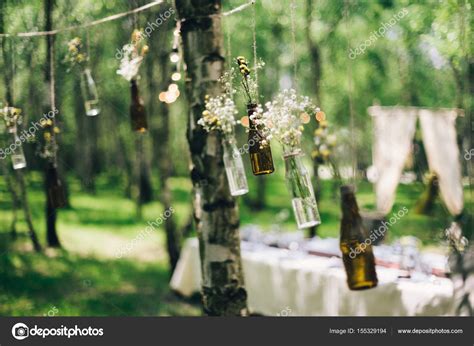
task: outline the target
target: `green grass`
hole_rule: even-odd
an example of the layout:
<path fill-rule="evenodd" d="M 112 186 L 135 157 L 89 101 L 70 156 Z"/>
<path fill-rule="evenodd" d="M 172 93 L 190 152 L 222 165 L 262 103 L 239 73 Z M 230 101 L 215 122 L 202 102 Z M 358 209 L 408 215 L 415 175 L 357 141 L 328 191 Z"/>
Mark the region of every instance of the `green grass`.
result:
<path fill-rule="evenodd" d="M 170 276 L 167 260 L 164 232 L 161 228 L 137 243 L 135 248 L 122 259 L 116 259 L 115 252 L 127 244 L 142 230 L 147 226 L 147 221 L 155 219 L 164 211 L 159 202 L 150 203 L 144 207 L 142 220 L 137 218 L 134 205 L 117 186 L 102 177 L 98 180 L 97 195 L 89 195 L 82 192 L 76 179 L 70 181 L 71 208 L 59 211 L 58 224 L 59 236 L 63 244 L 64 250 L 47 249 L 42 255 L 34 253 L 26 233 L 26 226 L 22 219 L 18 224 L 19 238 L 15 241 L 11 240 L 8 227 L 11 216 L 9 197 L 1 180 L 0 189 L 0 315 L 26 316 L 41 316 L 46 314 L 99 316 L 201 315 L 199 302 L 182 300 L 171 292 L 168 285 Z M 405 235 L 414 235 L 421 239 L 424 245 L 434 246 L 439 245 L 443 229 L 450 223 L 450 216 L 438 200 L 432 217 L 415 215 L 412 209 L 424 187 L 420 184 L 399 186 L 394 212 L 405 206 L 409 209 L 409 213 L 391 228 L 388 234 L 390 240 Z M 296 229 L 284 180 L 280 173 L 267 177 L 267 207 L 258 213 L 240 200 L 241 222 L 257 224 L 268 230 L 275 221 L 275 215 L 286 208 L 291 216 L 282 225 L 290 231 Z M 322 197 L 320 208 L 323 223 L 317 230 L 322 237 L 338 237 L 340 210 L 332 182 L 323 181 L 322 186 Z M 34 222 L 42 243 L 45 239 L 44 196 L 41 185 L 41 177 L 34 173 L 29 175 L 29 196 Z M 189 217 L 191 184 L 187 178 L 173 178 L 171 184 L 178 223 L 182 225 Z M 374 208 L 374 197 L 371 184 L 359 183 L 357 196 L 360 207 L 369 210 Z M 251 191 L 255 191 L 255 180 L 249 177 Z M 256 197 L 252 192 L 248 198 Z"/>

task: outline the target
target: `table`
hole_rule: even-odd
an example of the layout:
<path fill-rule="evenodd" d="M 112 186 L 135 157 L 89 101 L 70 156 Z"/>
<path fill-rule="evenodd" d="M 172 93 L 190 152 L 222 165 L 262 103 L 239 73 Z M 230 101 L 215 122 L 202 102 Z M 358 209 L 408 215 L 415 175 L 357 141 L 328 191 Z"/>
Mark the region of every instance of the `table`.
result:
<path fill-rule="evenodd" d="M 427 280 L 397 279 L 399 270 L 377 266 L 379 285 L 375 288 L 362 291 L 350 291 L 347 287 L 345 274 L 340 258 L 330 258 L 300 254 L 282 249 L 242 242 L 242 256 L 245 284 L 247 290 L 249 310 L 253 313 L 271 316 L 438 316 L 453 315 L 455 305 L 453 284 L 450 279 L 432 277 Z M 182 253 L 170 283 L 172 289 L 184 296 L 189 296 L 200 291 L 201 273 L 197 238 L 186 239 Z"/>

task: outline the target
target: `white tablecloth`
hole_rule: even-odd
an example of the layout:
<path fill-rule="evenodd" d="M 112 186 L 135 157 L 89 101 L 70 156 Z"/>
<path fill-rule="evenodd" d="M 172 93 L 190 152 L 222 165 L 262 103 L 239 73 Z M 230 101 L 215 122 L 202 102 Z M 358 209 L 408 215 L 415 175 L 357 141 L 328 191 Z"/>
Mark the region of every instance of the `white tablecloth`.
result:
<path fill-rule="evenodd" d="M 242 255 L 245 283 L 248 295 L 248 304 L 251 312 L 270 316 L 282 315 L 305 316 L 315 315 L 324 316 L 431 316 L 452 315 L 454 311 L 454 293 L 452 281 L 445 278 L 438 278 L 428 281 L 417 281 L 405 279 L 397 279 L 398 270 L 377 266 L 379 285 L 375 288 L 362 291 L 350 291 L 347 287 L 345 274 L 340 258 L 327 258 L 315 256 L 288 256 L 288 251 L 280 249 L 266 247 L 255 251 L 249 251 L 243 245 Z M 172 289 L 185 296 L 189 296 L 200 291 L 201 275 L 198 242 L 196 238 L 187 239 L 170 284 Z"/>

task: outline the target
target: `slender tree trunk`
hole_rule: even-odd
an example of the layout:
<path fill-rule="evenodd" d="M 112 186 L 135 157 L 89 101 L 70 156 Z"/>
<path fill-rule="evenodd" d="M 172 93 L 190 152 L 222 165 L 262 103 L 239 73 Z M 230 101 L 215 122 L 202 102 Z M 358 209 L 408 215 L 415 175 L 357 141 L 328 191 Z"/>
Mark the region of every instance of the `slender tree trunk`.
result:
<path fill-rule="evenodd" d="M 305 35 L 310 58 L 312 83 L 315 97 L 316 99 L 316 104 L 321 107 L 322 105 L 320 92 L 322 75 L 322 67 L 321 54 L 319 46 L 312 37 L 311 32 L 311 26 L 313 18 L 313 0 L 306 0 L 306 16 Z M 317 202 L 319 203 L 321 199 L 321 190 L 318 178 L 318 169 L 319 165 L 316 158 L 313 158 L 314 192 Z M 313 226 L 308 229 L 308 235 L 310 238 L 316 236 L 318 226 Z M 316 127 L 312 126 L 311 130 L 314 131 Z"/>
<path fill-rule="evenodd" d="M 92 126 L 88 126 L 89 122 L 94 122 L 96 117 L 86 117 L 86 113 L 82 97 L 75 97 L 73 103 L 76 123 L 77 133 L 87 134 L 75 142 L 75 171 L 78 172 L 82 190 L 90 193 L 94 193 L 95 189 L 93 175 L 93 164 L 92 160 L 93 150 L 90 138 L 94 135 L 89 132 Z M 81 90 L 81 88 L 79 76 L 78 75 L 73 85 L 74 90 Z"/>
<path fill-rule="evenodd" d="M 46 207 L 47 242 L 50 247 L 61 247 L 57 234 L 56 225 L 57 211 L 52 202 L 52 197 L 49 193 L 49 187 L 54 183 L 51 178 L 51 169 L 57 169 L 56 163 L 48 162 L 46 166 L 45 177 Z M 54 49 L 54 36 L 46 36 L 47 50 L 45 77 L 46 85 L 48 86 L 52 83 L 51 76 L 51 69 L 55 67 L 51 63 L 51 50 Z M 44 12 L 46 20 L 45 27 L 45 31 L 51 31 L 53 26 L 52 15 L 54 7 L 54 0 L 44 0 Z M 54 105 L 50 104 L 46 108 L 52 109 Z"/>
<path fill-rule="evenodd" d="M 142 199 L 140 182 L 141 178 L 143 154 L 143 134 L 135 134 L 135 139 L 134 143 L 135 149 L 135 158 L 133 168 L 133 177 L 132 198 L 136 204 L 136 217 L 141 220 L 142 216 L 142 209 L 143 204 Z"/>
<path fill-rule="evenodd" d="M 39 252 L 42 250 L 32 221 L 31 213 L 28 200 L 27 191 L 25 183 L 24 174 L 21 170 L 17 170 L 17 179 L 19 183 L 20 191 L 20 197 L 22 204 L 25 220 L 27 224 L 28 229 L 28 233 L 32 241 L 35 251 Z"/>
<path fill-rule="evenodd" d="M 10 227 L 11 234 L 14 239 L 17 235 L 16 231 L 17 215 L 18 203 L 19 205 L 18 197 L 11 177 L 9 167 L 8 169 L 6 158 L 3 160 L 1 160 L 0 165 L 6 182 L 7 188 L 10 193 L 12 201 L 12 221 Z M 6 45 L 6 39 L 1 37 L 1 47 L 3 60 L 3 64 L 4 74 L 3 72 L 5 87 L 5 100 L 10 103 L 12 98 L 10 84 L 11 77 L 9 72 L 10 70 L 7 62 Z M 5 32 L 4 20 L 5 6 L 5 0 L 0 0 L 0 32 Z M 0 121 L 4 121 L 1 118 Z M 8 143 L 8 140 L 5 142 Z"/>
<path fill-rule="evenodd" d="M 18 204 L 21 204 L 23 209 L 25 220 L 27 223 L 29 234 L 33 244 L 34 249 L 38 252 L 42 250 L 32 222 L 27 193 L 25 185 L 25 180 L 23 171 L 19 170 L 16 171 L 16 177 L 20 190 L 20 195 L 17 194 L 12 180 L 10 176 L 10 171 L 6 165 L 5 160 L 1 163 L 3 175 L 5 175 L 6 183 L 12 197 L 12 202 L 13 214 L 11 228 L 11 233 L 14 238 L 17 236 L 16 232 L 17 212 Z M 6 100 L 9 106 L 13 106 L 13 74 L 7 63 L 5 41 L 2 39 L 2 51 L 5 74 L 4 72 L 6 95 L 5 94 Z M 4 32 L 4 20 L 3 16 L 4 12 L 4 1 L 1 1 L 0 8 L 0 32 Z"/>
<path fill-rule="evenodd" d="M 12 204 L 12 220 L 10 226 L 10 230 L 12 238 L 16 239 L 17 235 L 16 224 L 18 219 L 17 212 L 19 202 L 17 194 L 13 185 L 12 178 L 11 180 L 10 172 L 8 168 L 6 159 L 0 161 L 0 167 L 2 171 L 2 175 L 4 176 L 6 183 L 7 188 L 11 196 Z"/>
<path fill-rule="evenodd" d="M 175 0 L 176 8 L 181 20 L 181 32 L 185 63 L 187 67 L 186 76 L 186 89 L 189 107 L 188 132 L 188 140 L 192 159 L 191 178 L 193 182 L 194 214 L 199 239 L 202 274 L 202 299 L 205 313 L 209 315 L 231 315 L 238 316 L 247 315 L 247 295 L 244 285 L 240 251 L 239 222 L 238 206 L 235 199 L 230 195 L 223 163 L 223 150 L 219 136 L 214 133 L 207 134 L 197 123 L 203 112 L 205 95 L 216 95 L 222 91 L 218 80 L 222 74 L 224 66 L 223 47 L 223 38 L 221 24 L 221 0 Z"/>
<path fill-rule="evenodd" d="M 172 206 L 172 196 L 171 189 L 169 185 L 169 179 L 172 173 L 171 150 L 170 146 L 169 105 L 163 102 L 159 102 L 157 108 L 155 101 L 149 102 L 149 108 L 152 120 L 151 123 L 151 133 L 154 140 L 153 145 L 159 173 L 160 185 L 160 200 L 163 205 L 164 210 L 169 210 Z M 170 39 L 170 34 L 173 23 L 170 21 L 163 24 L 163 26 L 157 33 L 151 45 L 151 52 L 160 66 L 159 74 L 161 77 L 162 83 L 157 83 L 158 78 L 154 78 L 156 63 L 149 63 L 147 72 L 149 91 L 151 95 L 157 95 L 160 91 L 165 90 L 170 82 L 170 74 L 171 76 L 169 55 L 171 50 Z M 173 214 L 166 218 L 164 224 L 167 242 L 167 248 L 170 266 L 170 272 L 173 273 L 180 255 L 181 243 L 181 231 L 177 226 L 174 215 Z M 153 13 L 156 19 L 157 13 Z"/>

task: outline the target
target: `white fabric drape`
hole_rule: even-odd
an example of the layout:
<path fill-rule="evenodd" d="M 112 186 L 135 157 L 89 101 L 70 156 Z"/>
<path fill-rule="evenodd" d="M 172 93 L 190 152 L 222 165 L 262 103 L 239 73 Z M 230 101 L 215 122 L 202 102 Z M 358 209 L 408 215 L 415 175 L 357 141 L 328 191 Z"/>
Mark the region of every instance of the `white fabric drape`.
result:
<path fill-rule="evenodd" d="M 456 137 L 455 120 L 457 115 L 456 110 L 435 110 L 421 109 L 419 113 L 424 145 L 430 170 L 436 173 L 438 177 L 440 192 L 445 204 L 452 215 L 458 215 L 463 210 L 463 193 L 461 175 L 460 155 Z"/>
<path fill-rule="evenodd" d="M 368 109 L 369 114 L 373 116 L 374 126 L 373 161 L 377 174 L 377 179 L 375 184 L 376 196 L 376 204 L 378 211 L 388 215 L 394 203 L 397 187 L 407 158 L 410 152 L 416 127 L 416 109 L 407 107 L 387 107 L 373 106 Z"/>

